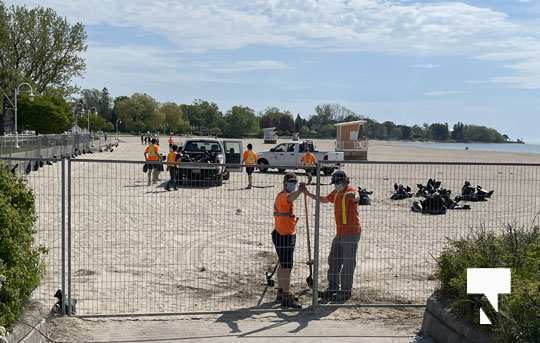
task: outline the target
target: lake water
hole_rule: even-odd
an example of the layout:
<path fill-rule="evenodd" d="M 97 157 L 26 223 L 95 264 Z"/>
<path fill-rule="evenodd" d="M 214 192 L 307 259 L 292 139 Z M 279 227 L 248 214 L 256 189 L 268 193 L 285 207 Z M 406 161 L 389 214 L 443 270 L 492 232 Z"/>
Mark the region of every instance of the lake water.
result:
<path fill-rule="evenodd" d="M 517 153 L 540 154 L 540 144 L 510 144 L 466 143 L 448 143 L 426 142 L 400 142 L 404 146 L 423 148 L 439 149 L 464 150 L 466 146 L 472 151 L 489 151 L 511 153 Z"/>

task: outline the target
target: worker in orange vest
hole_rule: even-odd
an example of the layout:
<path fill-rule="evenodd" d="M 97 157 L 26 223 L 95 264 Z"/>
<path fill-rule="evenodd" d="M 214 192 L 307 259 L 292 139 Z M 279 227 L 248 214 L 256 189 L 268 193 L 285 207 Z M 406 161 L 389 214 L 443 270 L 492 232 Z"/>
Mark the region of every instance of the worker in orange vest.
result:
<path fill-rule="evenodd" d="M 359 200 L 353 187 L 349 185 L 349 179 L 344 171 L 338 170 L 332 175 L 331 182 L 335 188 L 332 192 L 325 196 L 320 197 L 321 203 L 333 203 L 336 226 L 336 234 L 332 242 L 331 249 L 328 259 L 329 268 L 327 273 L 328 283 L 328 289 L 320 294 L 323 299 L 330 300 L 334 302 L 344 302 L 350 299 L 353 283 L 353 278 L 356 265 L 356 256 L 361 233 L 361 224 L 359 218 L 357 207 Z M 304 193 L 314 200 L 317 196 L 309 192 L 306 187 Z"/>
<path fill-rule="evenodd" d="M 283 308 L 301 308 L 294 296 L 290 292 L 290 278 L 294 260 L 294 252 L 296 240 L 296 227 L 297 219 L 294 214 L 294 210 L 293 203 L 305 189 L 305 184 L 301 182 L 297 190 L 298 183 L 297 176 L 293 173 L 288 173 L 284 175 L 282 191 L 276 195 L 274 206 L 274 217 L 275 227 L 272 233 L 272 239 L 279 261 L 279 266 L 277 270 L 278 290 L 276 301 L 280 303 Z"/>
<path fill-rule="evenodd" d="M 146 161 L 151 162 L 160 162 L 159 146 L 156 139 L 152 138 L 149 145 L 146 148 L 144 154 Z M 160 170 L 160 166 L 156 163 L 147 163 L 146 167 L 148 175 L 148 185 L 155 184 L 158 178 Z"/>
<path fill-rule="evenodd" d="M 173 187 L 176 192 L 177 188 L 177 175 L 178 171 L 177 162 L 177 155 L 178 147 L 176 144 L 172 144 L 171 149 L 168 154 L 166 159 L 167 169 L 169 172 L 170 178 L 165 187 L 166 191 L 170 191 L 171 186 Z"/>
<path fill-rule="evenodd" d="M 310 148 L 308 144 L 304 144 L 305 152 L 300 161 L 304 164 L 305 168 L 306 175 L 308 179 L 308 184 L 309 186 L 312 182 L 312 177 L 315 171 L 316 163 L 317 165 L 317 160 L 316 156 L 312 153 Z"/>
<path fill-rule="evenodd" d="M 248 176 L 248 185 L 245 189 L 251 189 L 252 187 L 252 174 L 254 171 L 257 159 L 257 154 L 253 151 L 253 147 L 251 143 L 247 145 L 247 149 L 243 154 L 242 163 L 245 164 L 246 168 L 246 172 Z"/>

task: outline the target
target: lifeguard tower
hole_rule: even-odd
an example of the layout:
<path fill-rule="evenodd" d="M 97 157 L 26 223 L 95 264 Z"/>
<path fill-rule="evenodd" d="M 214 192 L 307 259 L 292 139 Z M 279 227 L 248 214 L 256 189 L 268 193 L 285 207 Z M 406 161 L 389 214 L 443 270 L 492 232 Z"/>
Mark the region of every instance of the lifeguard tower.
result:
<path fill-rule="evenodd" d="M 275 127 L 271 127 L 269 128 L 263 128 L 264 138 L 264 144 L 276 144 L 278 139 L 278 136 L 275 130 L 277 129 Z"/>
<path fill-rule="evenodd" d="M 344 156 L 345 160 L 367 160 L 368 144 L 368 138 L 360 135 L 361 129 L 367 122 L 366 120 L 358 120 L 354 121 L 341 123 L 336 124 L 337 131 L 336 140 L 336 151 L 340 152 L 344 152 Z"/>

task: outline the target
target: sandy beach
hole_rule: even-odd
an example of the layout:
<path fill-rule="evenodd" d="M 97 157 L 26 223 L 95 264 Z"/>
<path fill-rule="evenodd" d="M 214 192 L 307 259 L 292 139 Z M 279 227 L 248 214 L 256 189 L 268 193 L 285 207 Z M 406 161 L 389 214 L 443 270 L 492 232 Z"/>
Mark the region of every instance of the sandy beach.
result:
<path fill-rule="evenodd" d="M 265 272 L 273 267 L 276 260 L 270 236 L 273 226 L 273 201 L 281 186 L 282 175 L 276 173 L 254 174 L 255 189 L 246 190 L 246 173 L 235 172 L 223 186 L 214 188 L 183 188 L 168 193 L 163 187 L 169 176 L 162 172 L 158 185 L 147 186 L 141 163 L 86 162 L 80 159 L 143 161 L 143 148 L 138 137 L 121 136 L 118 150 L 82 156 L 71 163 L 72 198 L 71 235 L 72 297 L 78 300 L 78 314 L 167 313 L 233 310 L 258 306 L 268 308 L 275 296 L 275 289 L 265 290 Z M 372 205 L 359 207 L 363 230 L 358 254 L 352 303 L 424 303 L 436 286 L 433 276 L 435 265 L 434 258 L 446 244 L 446 239 L 466 235 L 478 229 L 499 230 L 507 224 L 529 226 L 540 209 L 540 176 L 538 166 L 497 166 L 402 164 L 347 164 L 342 168 L 350 175 L 352 184 L 373 191 Z M 28 179 L 36 194 L 39 218 L 37 234 L 40 243 L 50 248 L 46 262 L 49 268 L 44 284 L 36 292 L 36 298 L 50 301 L 60 281 L 60 168 L 57 162 L 29 175 Z M 410 207 L 415 198 L 398 201 L 389 200 L 395 182 L 409 185 L 415 192 L 417 183 L 425 183 L 430 176 L 437 178 L 456 195 L 466 179 L 495 192 L 493 198 L 484 203 L 472 203 L 469 211 L 449 211 L 446 215 L 434 216 L 412 213 Z M 401 146 L 397 143 L 372 141 L 367 155 L 371 161 L 451 161 L 476 162 L 540 163 L 540 155 L 512 154 L 489 152 L 424 149 Z M 299 216 L 297 244 L 293 274 L 293 288 L 303 304 L 309 305 L 311 294 L 304 280 L 308 276 L 305 214 L 303 197 L 295 202 L 295 214 Z M 327 257 L 335 229 L 332 205 L 321 205 L 320 228 L 320 290 L 326 287 Z M 315 203 L 308 200 L 309 224 L 313 240 Z M 243 140 L 253 143 L 255 151 L 268 150 L 272 145 L 264 145 L 261 140 Z M 320 150 L 333 150 L 334 141 L 315 141 Z M 331 192 L 328 177 L 322 177 L 321 194 Z M 301 181 L 305 179 L 299 171 Z"/>

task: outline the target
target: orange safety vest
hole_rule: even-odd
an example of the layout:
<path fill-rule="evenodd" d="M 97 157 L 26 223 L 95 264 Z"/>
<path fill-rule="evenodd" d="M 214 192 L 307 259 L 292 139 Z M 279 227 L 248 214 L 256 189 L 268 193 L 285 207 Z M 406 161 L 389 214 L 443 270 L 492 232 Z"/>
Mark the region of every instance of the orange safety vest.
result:
<path fill-rule="evenodd" d="M 243 155 L 243 159 L 245 160 L 246 165 L 255 165 L 256 163 L 256 153 L 250 150 L 246 150 Z"/>
<path fill-rule="evenodd" d="M 354 187 L 349 186 L 344 191 L 338 192 L 334 192 L 333 198 L 334 208 L 337 235 L 339 236 L 357 234 L 361 232 L 361 226 L 356 203 L 346 198 L 348 194 L 356 195 Z"/>
<path fill-rule="evenodd" d="M 176 155 L 177 153 L 173 151 L 172 151 L 168 153 L 167 158 L 167 165 L 170 166 L 175 166 L 176 164 Z"/>
<path fill-rule="evenodd" d="M 295 235 L 296 218 L 293 212 L 293 203 L 289 201 L 287 192 L 283 191 L 276 196 L 274 204 L 274 212 L 275 228 L 277 232 L 281 235 Z"/>
<path fill-rule="evenodd" d="M 152 144 L 148 146 L 145 151 L 148 154 L 147 159 L 149 161 L 159 161 L 159 146 Z"/>
<path fill-rule="evenodd" d="M 315 155 L 310 152 L 307 152 L 303 155 L 302 160 L 305 165 L 312 166 L 316 165 L 317 161 Z"/>

